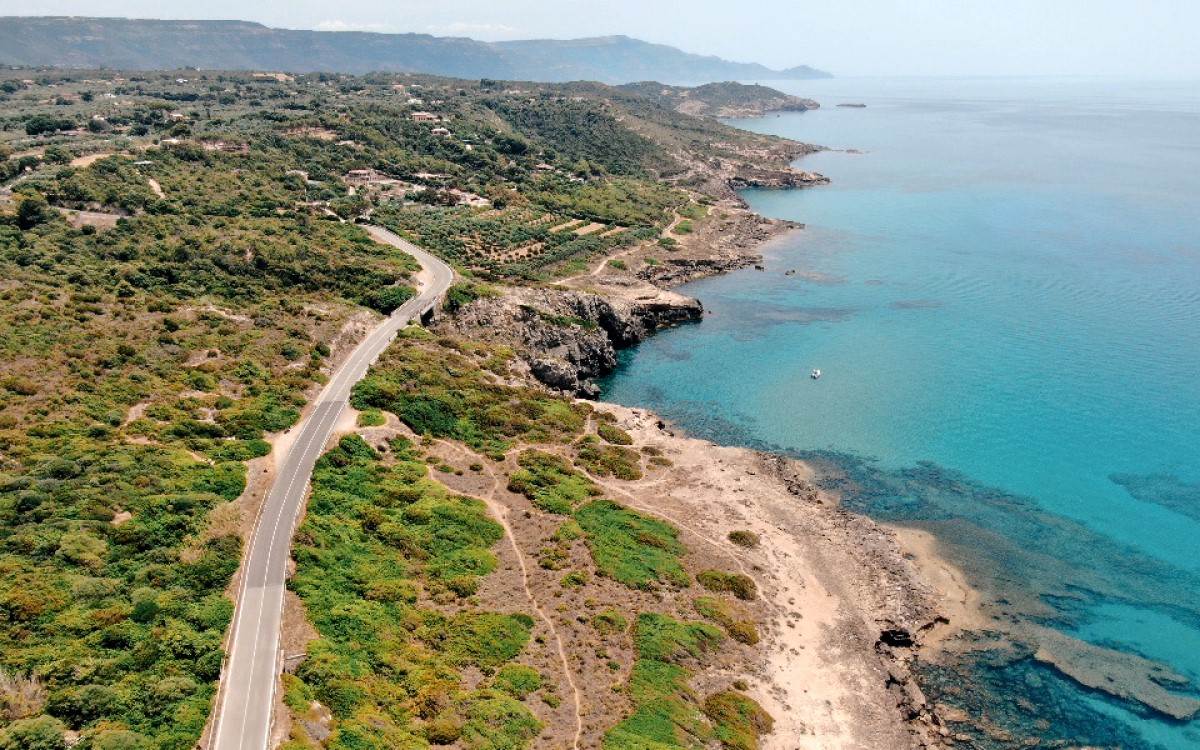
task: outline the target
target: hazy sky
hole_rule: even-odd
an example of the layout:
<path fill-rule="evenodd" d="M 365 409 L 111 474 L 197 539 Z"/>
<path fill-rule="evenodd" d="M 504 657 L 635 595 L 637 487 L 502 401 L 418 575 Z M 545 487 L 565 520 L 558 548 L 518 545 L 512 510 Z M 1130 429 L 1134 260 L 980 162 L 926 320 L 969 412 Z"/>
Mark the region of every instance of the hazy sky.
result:
<path fill-rule="evenodd" d="M 580 0 L 271 0 L 85 0 L 0 0 L 0 15 L 72 15 L 252 20 L 279 27 L 337 30 L 412 31 L 492 40 L 543 37 L 565 38 L 623 33 L 697 52 L 780 67 L 804 63 L 845 75 L 1116 75 L 1154 77 L 1200 77 L 1200 0 L 606 0 L 587 2 Z"/>

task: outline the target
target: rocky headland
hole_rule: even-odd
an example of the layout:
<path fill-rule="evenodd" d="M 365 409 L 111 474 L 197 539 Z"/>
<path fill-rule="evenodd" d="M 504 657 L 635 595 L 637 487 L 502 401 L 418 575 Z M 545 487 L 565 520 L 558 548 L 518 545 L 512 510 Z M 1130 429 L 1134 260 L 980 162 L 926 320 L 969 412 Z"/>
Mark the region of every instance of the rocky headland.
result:
<path fill-rule="evenodd" d="M 760 117 L 773 112 L 801 112 L 819 108 L 820 104 L 812 99 L 791 95 L 766 86 L 726 81 L 691 87 L 673 86 L 652 82 L 628 84 L 621 88 L 658 99 L 680 112 L 691 115 L 720 118 L 741 118 Z"/>

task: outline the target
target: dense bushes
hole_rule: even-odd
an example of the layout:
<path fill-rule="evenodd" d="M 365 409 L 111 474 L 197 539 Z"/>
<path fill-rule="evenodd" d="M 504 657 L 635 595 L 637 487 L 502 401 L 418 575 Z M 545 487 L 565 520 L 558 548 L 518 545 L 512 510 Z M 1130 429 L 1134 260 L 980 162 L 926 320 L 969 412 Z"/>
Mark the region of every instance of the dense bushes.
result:
<path fill-rule="evenodd" d="M 293 710 L 306 711 L 306 695 L 320 701 L 334 713 L 335 747 L 411 747 L 458 741 L 471 748 L 522 748 L 539 733 L 541 725 L 519 699 L 541 687 L 537 672 L 511 662 L 527 645 L 534 620 L 525 614 L 480 611 L 468 606 L 450 614 L 418 606 L 421 592 L 443 603 L 462 602 L 474 592 L 478 579 L 495 568 L 495 558 L 489 550 L 502 533 L 479 501 L 452 495 L 425 477 L 426 470 L 402 440 L 393 441 L 387 460 L 357 436 L 348 436 L 317 462 L 308 514 L 298 533 L 295 552 L 297 571 L 290 585 L 299 594 L 320 635 L 288 690 Z M 495 674 L 492 688 L 467 690 L 459 672 L 467 667 Z"/>
<path fill-rule="evenodd" d="M 391 411 L 417 433 L 459 440 L 484 453 L 499 455 L 517 438 L 533 442 L 554 442 L 573 435 L 582 429 L 587 407 L 529 388 L 516 388 L 491 382 L 482 369 L 496 353 L 484 346 L 469 348 L 469 354 L 451 352 L 428 346 L 410 337 L 402 338 L 385 353 L 376 367 L 354 388 L 353 403 L 357 409 L 376 408 Z"/>
<path fill-rule="evenodd" d="M 551 148 L 566 162 L 590 161 L 613 173 L 638 175 L 672 168 L 673 162 L 653 142 L 624 126 L 599 102 L 543 98 L 535 102 L 507 100 L 490 102 L 491 107 L 520 133 L 528 138 Z"/>

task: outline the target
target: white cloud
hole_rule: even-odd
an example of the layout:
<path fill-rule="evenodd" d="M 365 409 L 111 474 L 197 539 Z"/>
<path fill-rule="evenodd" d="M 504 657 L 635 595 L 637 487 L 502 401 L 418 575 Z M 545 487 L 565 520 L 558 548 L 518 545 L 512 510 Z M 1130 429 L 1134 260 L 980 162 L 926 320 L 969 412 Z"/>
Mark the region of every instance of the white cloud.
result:
<path fill-rule="evenodd" d="M 350 22 L 338 19 L 324 20 L 317 23 L 314 28 L 319 31 L 356 31 L 379 32 L 388 32 L 394 30 L 390 25 L 382 23 L 366 23 Z"/>
<path fill-rule="evenodd" d="M 429 24 L 425 29 L 428 33 L 445 36 L 465 36 L 477 38 L 494 39 L 510 37 L 519 33 L 519 29 L 508 25 L 495 23 L 474 23 L 458 21 L 445 24 Z"/>

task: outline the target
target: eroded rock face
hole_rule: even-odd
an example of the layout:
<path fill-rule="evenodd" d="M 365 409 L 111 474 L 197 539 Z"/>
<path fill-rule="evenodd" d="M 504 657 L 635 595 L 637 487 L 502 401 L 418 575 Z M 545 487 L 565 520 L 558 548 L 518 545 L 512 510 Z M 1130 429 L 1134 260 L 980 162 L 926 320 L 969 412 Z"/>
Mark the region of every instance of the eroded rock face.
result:
<path fill-rule="evenodd" d="M 551 387 L 585 397 L 596 397 L 600 391 L 592 380 L 612 371 L 616 365 L 616 351 L 640 342 L 657 329 L 699 319 L 703 309 L 697 300 L 669 292 L 662 292 L 624 299 L 608 299 L 589 292 L 548 289 L 510 288 L 502 296 L 477 300 L 437 323 L 438 329 L 476 339 L 513 346 L 539 381 Z"/>

